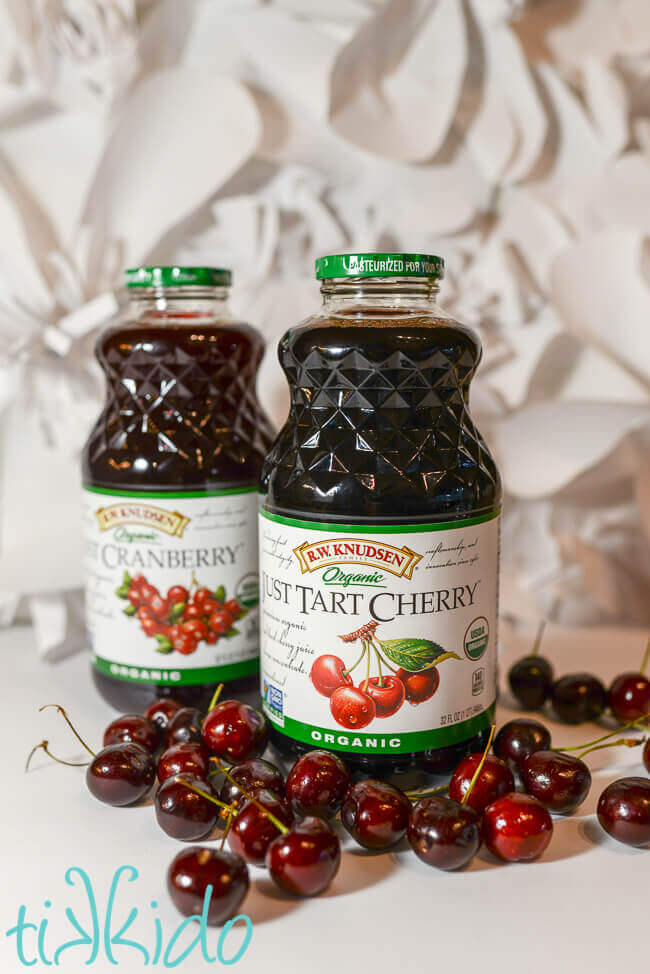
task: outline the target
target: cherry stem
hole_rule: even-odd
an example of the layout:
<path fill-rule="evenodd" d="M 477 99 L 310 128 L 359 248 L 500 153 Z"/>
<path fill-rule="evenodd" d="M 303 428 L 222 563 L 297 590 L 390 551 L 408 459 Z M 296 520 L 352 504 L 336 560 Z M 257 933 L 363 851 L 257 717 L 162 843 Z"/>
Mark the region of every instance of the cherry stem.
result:
<path fill-rule="evenodd" d="M 532 650 L 530 654 L 532 657 L 536 657 L 538 655 L 541 645 L 542 640 L 546 625 L 546 621 L 542 620 L 538 627 L 537 633 L 535 639 Z"/>
<path fill-rule="evenodd" d="M 208 707 L 207 713 L 209 713 L 216 705 L 219 699 L 223 689 L 224 685 L 222 682 L 217 687 Z"/>
<path fill-rule="evenodd" d="M 394 675 L 397 674 L 397 670 L 386 660 L 386 658 L 381 651 L 381 641 L 377 640 L 373 634 L 371 637 L 373 644 L 373 646 L 378 653 L 386 668 L 391 671 Z"/>
<path fill-rule="evenodd" d="M 364 643 L 362 651 L 360 655 L 353 665 L 353 666 L 349 668 L 344 671 L 345 674 L 350 675 L 353 671 L 359 664 L 362 660 L 366 652 L 365 643 Z"/>
<path fill-rule="evenodd" d="M 244 796 L 256 806 L 259 810 L 265 814 L 278 830 L 282 834 L 288 834 L 290 830 L 272 813 L 237 781 L 233 777 L 219 762 L 218 758 L 214 756 L 210 759 L 215 762 L 218 768 L 231 783 L 235 785 Z"/>
<path fill-rule="evenodd" d="M 642 675 L 644 675 L 650 661 L 650 638 L 649 638 L 641 664 L 640 671 Z"/>
<path fill-rule="evenodd" d="M 43 740 L 33 748 L 28 756 L 25 766 L 25 772 L 27 772 L 34 754 L 39 750 L 43 750 L 51 759 L 58 763 L 72 767 L 87 767 L 90 762 L 72 762 L 66 761 L 55 756 L 49 749 L 49 743 L 47 740 Z"/>
<path fill-rule="evenodd" d="M 580 751 L 591 748 L 604 742 L 627 730 L 632 728 L 641 730 L 645 729 L 640 725 L 650 717 L 650 712 L 637 720 L 629 721 L 612 731 L 592 741 L 579 745 L 563 747 L 554 747 L 550 749 L 556 752 L 563 752 Z"/>
<path fill-rule="evenodd" d="M 374 645 L 373 647 L 377 661 L 378 669 L 378 686 L 382 688 L 384 687 L 383 677 L 382 673 L 381 662 L 381 657 L 376 647 Z"/>
<path fill-rule="evenodd" d="M 363 641 L 364 650 L 366 653 L 366 675 L 363 687 L 364 692 L 367 692 L 368 685 L 370 677 L 370 645 L 369 641 Z"/>
<path fill-rule="evenodd" d="M 214 796 L 201 790 L 188 781 L 184 779 L 181 774 L 179 777 L 185 787 L 221 808 L 228 811 L 231 816 L 235 813 L 234 809 Z"/>
<path fill-rule="evenodd" d="M 228 814 L 226 823 L 222 837 L 220 845 L 220 850 L 224 850 L 223 849 L 231 827 L 234 815 L 234 811 L 235 810 L 231 809 Z"/>
<path fill-rule="evenodd" d="M 442 784 L 442 785 L 410 791 L 404 792 L 411 801 L 417 801 L 429 797 L 445 793 L 448 789 L 448 784 Z"/>
<path fill-rule="evenodd" d="M 496 725 L 492 723 L 489 737 L 484 752 L 471 780 L 468 789 L 462 797 L 461 802 L 462 805 L 466 804 L 469 798 L 477 780 L 481 772 L 489 752 L 495 732 Z"/>
<path fill-rule="evenodd" d="M 589 747 L 576 756 L 578 759 L 582 759 L 586 754 L 603 749 L 620 746 L 631 747 L 635 747 L 644 743 L 644 739 L 628 738 L 627 739 L 623 738 L 618 740 Z"/>
<path fill-rule="evenodd" d="M 46 709 L 51 708 L 56 708 L 58 713 L 62 716 L 75 736 L 84 748 L 93 758 L 96 757 L 96 753 L 91 750 L 77 731 L 64 708 L 57 704 L 49 704 L 41 706 L 38 710 L 39 713 Z"/>

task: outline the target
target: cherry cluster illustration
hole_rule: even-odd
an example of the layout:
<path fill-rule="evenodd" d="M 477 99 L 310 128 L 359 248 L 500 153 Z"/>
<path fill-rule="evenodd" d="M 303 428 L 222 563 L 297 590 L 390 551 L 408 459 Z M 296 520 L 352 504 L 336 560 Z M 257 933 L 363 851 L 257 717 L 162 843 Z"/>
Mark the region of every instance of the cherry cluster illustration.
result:
<path fill-rule="evenodd" d="M 345 643 L 362 642 L 362 652 L 349 668 L 339 656 L 331 654 L 320 655 L 314 662 L 310 672 L 310 678 L 316 690 L 330 700 L 331 713 L 338 724 L 348 729 L 361 729 L 369 725 L 373 719 L 390 717 L 396 713 L 407 700 L 412 705 L 418 705 L 434 696 L 440 683 L 438 665 L 446 659 L 461 659 L 456 653 L 445 651 L 439 644 L 423 638 L 379 639 L 376 633 L 379 623 L 371 620 L 356 631 L 338 637 Z M 365 659 L 367 672 L 356 688 L 351 674 Z M 374 656 L 378 673 L 371 677 L 371 664 Z"/>
<path fill-rule="evenodd" d="M 201 642 L 214 646 L 222 637 L 228 639 L 238 634 L 235 622 L 242 619 L 249 611 L 235 598 L 227 600 L 225 588 L 221 586 L 213 591 L 199 584 L 193 574 L 190 587 L 175 585 L 169 588 L 165 597 L 142 575 L 132 576 L 125 571 L 122 583 L 116 591 L 116 595 L 129 603 L 123 611 L 125 615 L 137 618 L 146 636 L 156 638 L 156 651 L 162 654 L 168 654 L 175 651 L 183 655 L 189 655 L 195 652 Z"/>

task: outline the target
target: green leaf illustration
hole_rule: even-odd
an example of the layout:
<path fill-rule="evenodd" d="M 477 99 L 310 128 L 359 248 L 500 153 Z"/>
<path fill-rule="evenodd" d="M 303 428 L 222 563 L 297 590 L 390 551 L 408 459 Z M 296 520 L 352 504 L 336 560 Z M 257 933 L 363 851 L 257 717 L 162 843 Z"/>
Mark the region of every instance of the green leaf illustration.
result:
<path fill-rule="evenodd" d="M 224 604 L 226 600 L 226 591 L 224 586 L 220 585 L 214 592 L 214 596 L 216 600 Z"/>
<path fill-rule="evenodd" d="M 183 614 L 185 610 L 186 606 L 186 602 L 178 602 L 173 604 L 169 614 L 168 619 L 172 623 L 179 619 Z"/>
<path fill-rule="evenodd" d="M 123 578 L 121 585 L 115 590 L 115 594 L 122 599 L 127 599 L 129 591 L 131 585 L 132 579 L 128 571 L 124 571 Z"/>
<path fill-rule="evenodd" d="M 462 659 L 456 653 L 448 651 L 438 644 L 430 640 L 414 638 L 401 638 L 403 639 L 383 640 L 379 641 L 382 651 L 390 660 L 409 672 L 417 672 L 437 665 L 447 659 Z"/>
<path fill-rule="evenodd" d="M 137 610 L 136 606 L 130 604 L 122 610 L 125 615 L 129 616 L 133 616 L 136 614 Z"/>
<path fill-rule="evenodd" d="M 233 626 L 227 633 L 226 631 L 224 638 L 228 639 L 233 637 L 234 636 L 239 634 L 240 630 L 234 627 Z"/>
<path fill-rule="evenodd" d="M 156 647 L 156 651 L 162 654 L 170 654 L 173 650 L 173 646 L 171 642 L 167 637 L 159 633 L 155 635 L 156 642 L 158 642 L 158 646 Z"/>

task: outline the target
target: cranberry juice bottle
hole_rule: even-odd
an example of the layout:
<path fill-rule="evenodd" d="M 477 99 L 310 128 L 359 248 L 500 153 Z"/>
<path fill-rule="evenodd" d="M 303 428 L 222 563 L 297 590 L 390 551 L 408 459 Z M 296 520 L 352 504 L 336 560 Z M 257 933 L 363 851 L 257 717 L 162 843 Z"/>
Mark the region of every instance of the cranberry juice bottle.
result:
<path fill-rule="evenodd" d="M 449 317 L 434 303 L 444 263 L 435 255 L 371 253 L 327 256 L 316 261 L 316 277 L 322 280 L 323 309 L 284 335 L 278 353 L 291 389 L 291 410 L 263 468 L 260 520 L 262 698 L 276 748 L 291 755 L 315 747 L 327 747 L 370 774 L 389 775 L 412 769 L 446 771 L 471 749 L 478 749 L 495 714 L 500 486 L 497 468 L 468 411 L 469 384 L 482 357 L 479 340 L 471 330 Z"/>
<path fill-rule="evenodd" d="M 258 649 L 257 480 L 273 433 L 256 397 L 256 374 L 263 355 L 262 337 L 249 325 L 235 320 L 226 306 L 230 272 L 213 268 L 153 267 L 126 271 L 130 302 L 128 318 L 103 332 L 95 351 L 106 376 L 107 399 L 83 453 L 84 513 L 87 544 L 86 599 L 94 680 L 102 696 L 121 710 L 142 710 L 154 697 L 168 695 L 198 706 L 208 699 L 218 681 L 229 682 L 228 692 L 238 696 L 257 695 Z"/>

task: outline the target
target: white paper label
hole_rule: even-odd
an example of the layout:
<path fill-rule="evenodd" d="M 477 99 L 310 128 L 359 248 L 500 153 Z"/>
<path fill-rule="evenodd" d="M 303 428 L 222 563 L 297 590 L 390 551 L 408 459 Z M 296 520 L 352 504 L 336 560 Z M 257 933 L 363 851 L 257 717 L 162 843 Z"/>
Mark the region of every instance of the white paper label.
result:
<path fill-rule="evenodd" d="M 499 535 L 499 515 L 438 524 L 376 526 L 340 525 L 283 518 L 262 510 L 260 516 L 261 665 L 264 708 L 269 719 L 288 736 L 309 744 L 360 753 L 385 754 L 425 750 L 469 739 L 491 723 L 496 692 Z"/>

